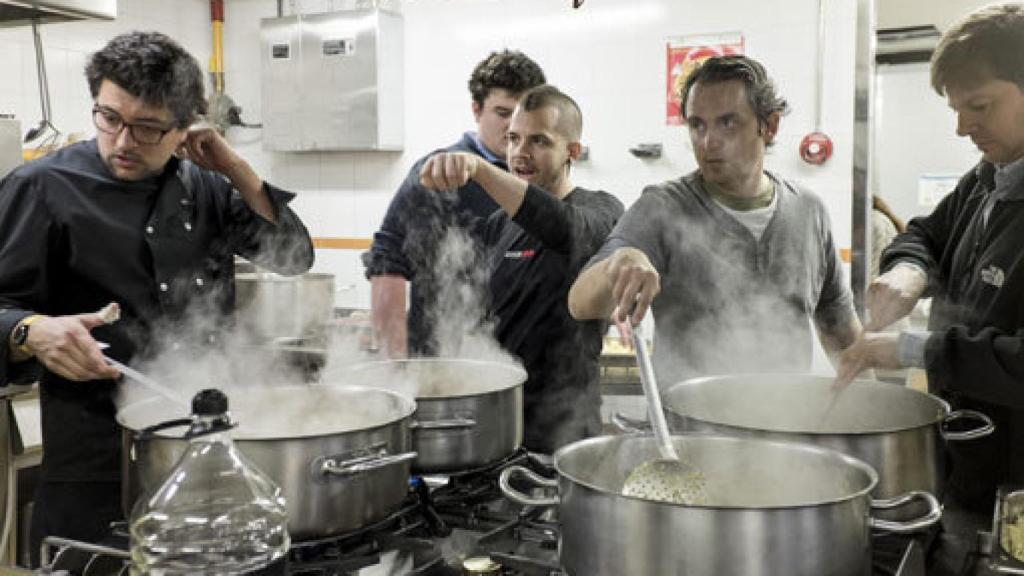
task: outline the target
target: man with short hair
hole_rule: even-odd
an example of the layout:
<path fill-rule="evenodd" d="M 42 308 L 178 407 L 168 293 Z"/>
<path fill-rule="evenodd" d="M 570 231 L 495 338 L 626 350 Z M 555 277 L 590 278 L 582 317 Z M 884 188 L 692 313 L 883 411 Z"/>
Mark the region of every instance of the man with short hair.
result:
<path fill-rule="evenodd" d="M 656 318 L 653 362 L 658 379 L 667 385 L 697 375 L 771 371 L 807 371 L 812 363 L 812 319 L 826 353 L 835 354 L 854 340 L 860 328 L 843 275 L 825 206 L 814 194 L 763 169 L 764 153 L 774 139 L 786 106 L 761 64 L 746 56 L 711 57 L 688 78 L 682 91 L 682 111 L 699 169 L 678 179 L 647 187 L 573 285 L 569 297 L 570 310 L 576 319 L 618 318 L 638 325 L 650 306 Z"/>
<path fill-rule="evenodd" d="M 287 205 L 294 195 L 266 184 L 211 128 L 189 128 L 204 110 L 203 75 L 197 61 L 168 36 L 153 32 L 133 32 L 118 36 L 91 57 L 85 71 L 94 101 L 95 139 L 74 144 L 14 170 L 0 184 L 0 384 L 39 381 L 44 455 L 33 514 L 31 553 L 38 556 L 40 540 L 48 534 L 93 542 L 109 533 L 108 523 L 121 518 L 121 439 L 113 397 L 119 372 L 105 363 L 104 353 L 124 363 L 156 353 L 157 339 L 165 330 L 182 328 L 197 314 L 214 328 L 234 310 L 234 254 L 240 254 L 276 272 L 295 274 L 308 270 L 314 259 L 312 244 L 305 227 Z M 115 323 L 95 311 L 114 301 L 119 305 L 122 319 Z M 217 333 L 203 332 L 204 346 Z M 102 353 L 97 341 L 110 346 Z"/>
<path fill-rule="evenodd" d="M 445 279 L 465 277 L 476 264 L 467 254 L 467 262 L 452 264 L 462 266 L 462 270 L 437 270 L 448 246 L 443 242 L 446 231 L 463 223 L 466 218 L 486 217 L 498 209 L 498 205 L 471 179 L 451 197 L 439 197 L 419 184 L 420 173 L 425 157 L 415 164 L 392 200 L 379 230 L 375 233 L 372 248 L 362 256 L 371 285 L 372 322 L 379 344 L 386 356 L 437 355 L 440 348 L 435 329 L 459 303 L 445 301 Z M 466 132 L 461 140 L 442 151 L 471 153 L 505 170 L 506 135 L 510 118 L 520 95 L 527 90 L 545 82 L 543 70 L 522 52 L 505 50 L 491 53 L 475 67 L 468 82 L 477 132 Z M 408 313 L 406 309 L 406 285 L 412 283 Z"/>
<path fill-rule="evenodd" d="M 511 174 L 469 152 L 441 152 L 430 157 L 421 168 L 422 185 L 435 190 L 454 190 L 474 181 L 502 208 L 485 220 L 480 218 L 473 229 L 483 240 L 490 254 L 490 298 L 488 310 L 496 324 L 495 333 L 503 348 L 521 359 L 529 375 L 524 387 L 524 447 L 548 455 L 567 443 L 600 433 L 599 358 L 606 324 L 601 320 L 579 322 L 571 318 L 565 303 L 569 286 L 585 262 L 597 250 L 623 211 L 622 203 L 606 192 L 588 190 L 572 185 L 569 166 L 581 155 L 582 115 L 576 102 L 553 86 L 545 85 L 527 91 L 515 110 L 508 133 L 508 163 Z"/>
<path fill-rule="evenodd" d="M 931 85 L 940 96 L 945 96 L 957 117 L 957 135 L 970 137 L 983 154 L 980 163 L 964 175 L 953 192 L 944 198 L 930 215 L 910 220 L 906 232 L 898 236 L 882 255 L 882 275 L 870 285 L 865 299 L 869 330 L 880 330 L 909 313 L 921 296 L 933 296 L 928 331 L 895 333 L 869 332 L 843 355 L 839 381 L 845 384 L 866 367 L 898 368 L 911 366 L 927 368 L 929 390 L 947 399 L 954 407 L 978 410 L 994 418 L 996 432 L 987 438 L 949 444 L 953 466 L 947 503 L 981 513 L 990 513 L 996 488 L 1000 483 L 1024 481 L 1024 187 L 1024 5 L 1019 2 L 988 6 L 972 13 L 944 33 L 931 59 Z"/>

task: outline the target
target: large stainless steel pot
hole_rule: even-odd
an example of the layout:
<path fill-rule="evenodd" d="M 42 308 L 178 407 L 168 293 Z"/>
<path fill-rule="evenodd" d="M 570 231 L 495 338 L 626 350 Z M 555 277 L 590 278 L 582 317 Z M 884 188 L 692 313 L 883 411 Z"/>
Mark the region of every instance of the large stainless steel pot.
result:
<path fill-rule="evenodd" d="M 878 475 L 867 464 L 838 452 L 810 445 L 707 435 L 673 436 L 673 442 L 679 454 L 705 473 L 708 484 L 708 504 L 690 507 L 620 495 L 624 480 L 637 465 L 660 456 L 651 436 L 621 435 L 586 439 L 561 448 L 553 457 L 558 480 L 542 479 L 523 467 L 510 467 L 498 478 L 505 495 L 524 505 L 557 505 L 561 523 L 560 560 L 563 568 L 572 576 L 671 575 L 702 576 L 866 576 L 871 574 L 871 529 L 898 532 L 917 531 L 938 521 L 942 511 L 931 494 L 916 491 L 891 501 L 874 501 L 869 497 Z M 872 517 L 873 509 L 894 507 L 919 499 L 928 503 L 928 514 L 911 522 L 890 522 Z M 540 485 L 557 486 L 558 497 L 534 499 L 514 489 L 508 481 L 520 474 Z"/>
<path fill-rule="evenodd" d="M 964 410 L 953 412 L 944 400 L 910 388 L 873 381 L 857 380 L 839 393 L 832 385 L 833 378 L 808 375 L 732 375 L 697 378 L 680 383 L 667 390 L 664 403 L 672 427 L 678 431 L 703 431 L 811 443 L 838 450 L 866 462 L 878 472 L 879 480 L 874 497 L 889 498 L 908 491 L 921 490 L 942 496 L 944 475 L 943 441 L 962 441 L 985 436 L 995 430 L 992 421 L 982 414 Z M 947 424 L 960 419 L 978 421 L 981 426 L 964 432 L 949 431 Z"/>
<path fill-rule="evenodd" d="M 418 454 L 413 468 L 419 472 L 436 473 L 465 471 L 493 463 L 516 451 L 523 442 L 523 383 L 526 379 L 526 372 L 516 365 L 493 361 L 450 358 L 419 358 L 373 362 L 346 367 L 330 373 L 326 380 L 397 389 L 415 397 L 418 406 L 413 424 L 413 448 Z"/>
<path fill-rule="evenodd" d="M 333 315 L 335 290 L 334 285 L 334 276 L 330 274 L 311 273 L 290 277 L 269 273 L 243 273 L 235 275 L 236 305 L 236 318 L 239 326 L 260 341 L 268 342 L 283 338 L 310 338 L 322 336 L 326 325 Z"/>
<path fill-rule="evenodd" d="M 394 392 L 372 388 L 324 386 L 283 386 L 270 388 L 256 388 L 230 395 L 230 413 L 241 425 L 231 433 L 239 449 L 281 487 L 286 498 L 291 538 L 297 540 L 343 533 L 383 518 L 398 508 L 408 492 L 408 481 L 412 458 L 409 424 L 416 405 L 411 399 Z M 152 398 L 127 406 L 116 415 L 124 430 L 122 504 L 127 516 L 137 498 L 159 486 L 182 454 L 188 442 L 179 437 L 184 429 L 159 431 L 155 436 L 141 433 L 148 427 L 183 415 L 161 398 Z"/>

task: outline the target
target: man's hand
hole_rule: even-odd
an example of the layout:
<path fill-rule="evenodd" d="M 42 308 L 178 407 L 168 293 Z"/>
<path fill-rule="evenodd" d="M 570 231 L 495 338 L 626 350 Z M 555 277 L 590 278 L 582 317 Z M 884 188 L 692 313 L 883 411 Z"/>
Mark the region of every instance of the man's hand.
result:
<path fill-rule="evenodd" d="M 612 288 L 612 299 L 616 306 L 612 314 L 613 319 L 624 322 L 629 318 L 634 326 L 639 325 L 654 298 L 660 291 L 660 276 L 644 252 L 634 248 L 620 248 L 609 257 L 606 267 L 606 273 Z"/>
<path fill-rule="evenodd" d="M 107 323 L 101 312 L 77 315 L 52 317 L 44 316 L 32 323 L 26 343 L 27 349 L 49 370 L 72 381 L 80 381 L 118 378 L 120 373 L 106 363 L 96 341 L 90 334 L 90 330 Z"/>
<path fill-rule="evenodd" d="M 189 128 L 187 136 L 178 153 L 205 169 L 218 172 L 230 178 L 240 165 L 244 162 L 219 133 L 213 127 L 202 125 L 197 125 Z"/>
<path fill-rule="evenodd" d="M 876 331 L 885 328 L 911 312 L 914 306 L 927 287 L 927 275 L 917 266 L 906 264 L 899 264 L 888 272 L 878 277 L 869 285 L 865 298 L 865 306 L 868 318 L 865 329 L 869 331 Z"/>
<path fill-rule="evenodd" d="M 424 187 L 438 191 L 454 191 L 467 183 L 474 178 L 481 161 L 479 157 L 473 154 L 461 152 L 443 152 L 431 156 L 423 165 L 420 172 L 420 182 Z"/>
<path fill-rule="evenodd" d="M 270 200 L 263 191 L 263 181 L 246 161 L 240 157 L 214 128 L 202 125 L 190 127 L 185 141 L 178 150 L 178 155 L 191 161 L 202 168 L 218 172 L 228 178 L 233 186 L 238 190 L 249 207 L 269 222 L 276 222 L 276 215 Z"/>
<path fill-rule="evenodd" d="M 898 355 L 898 333 L 880 332 L 866 332 L 855 342 L 841 353 L 834 385 L 840 387 L 848 385 L 862 372 L 871 368 L 897 369 L 902 368 Z"/>

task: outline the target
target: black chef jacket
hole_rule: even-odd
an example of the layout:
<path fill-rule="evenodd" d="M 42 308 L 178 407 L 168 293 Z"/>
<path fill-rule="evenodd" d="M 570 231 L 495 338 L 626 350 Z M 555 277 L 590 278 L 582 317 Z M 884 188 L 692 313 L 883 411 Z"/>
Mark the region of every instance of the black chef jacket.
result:
<path fill-rule="evenodd" d="M 439 354 L 439 346 L 434 332 L 436 315 L 442 313 L 437 303 L 444 282 L 438 278 L 434 268 L 438 265 L 442 239 L 448 227 L 470 227 L 475 218 L 484 218 L 498 210 L 498 206 L 480 185 L 471 180 L 457 190 L 455 194 L 442 195 L 423 187 L 419 180 L 420 170 L 427 159 L 440 152 L 468 152 L 481 157 L 506 171 L 504 160 L 494 158 L 483 149 L 472 133 L 466 133 L 458 142 L 446 148 L 432 152 L 415 163 L 392 200 L 379 230 L 375 233 L 371 249 L 362 255 L 367 277 L 386 275 L 400 275 L 410 281 L 411 287 L 407 320 L 407 343 L 410 356 Z M 466 260 L 458 263 L 465 271 L 446 270 L 445 274 L 468 277 L 479 262 L 468 254 Z"/>
<path fill-rule="evenodd" d="M 314 255 L 308 232 L 287 204 L 295 195 L 263 184 L 278 217 L 275 225 L 254 213 L 223 176 L 173 157 L 160 176 L 136 183 L 117 180 L 103 163 L 94 140 L 75 144 L 19 168 L 0 181 L 0 337 L 0 383 L 32 381 L 39 377 L 44 453 L 41 472 L 42 482 L 117 482 L 120 477 L 120 440 L 111 393 L 116 385 L 111 381 L 71 382 L 44 370 L 36 361 L 10 363 L 7 343 L 12 328 L 25 316 L 36 313 L 52 316 L 94 312 L 113 300 L 121 305 L 122 320 L 93 330 L 94 338 L 112 344 L 107 354 L 125 363 L 147 353 L 153 331 L 178 329 L 193 314 L 223 318 L 234 306 L 233 255 L 238 253 L 269 269 L 286 274 L 304 273 L 312 264 Z"/>
<path fill-rule="evenodd" d="M 524 446 L 531 450 L 549 453 L 570 442 L 600 433 L 599 359 L 606 325 L 604 321 L 576 321 L 568 311 L 568 291 L 582 267 L 600 247 L 624 210 L 622 203 L 609 193 L 575 188 L 561 201 L 531 184 L 514 219 L 501 210 L 487 219 L 483 232 L 491 257 L 490 302 L 489 311 L 496 321 L 496 336 L 503 348 L 521 358 L 529 377 L 524 387 Z"/>

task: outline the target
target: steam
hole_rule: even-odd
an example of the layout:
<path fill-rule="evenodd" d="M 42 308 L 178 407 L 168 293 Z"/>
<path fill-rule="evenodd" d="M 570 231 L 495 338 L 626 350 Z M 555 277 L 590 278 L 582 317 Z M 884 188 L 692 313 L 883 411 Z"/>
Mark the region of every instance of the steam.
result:
<path fill-rule="evenodd" d="M 149 331 L 151 337 L 131 361 L 131 367 L 172 389 L 187 400 L 204 388 L 219 388 L 229 397 L 229 407 L 244 403 L 247 417 L 285 420 L 297 414 L 283 414 L 271 396 L 266 406 L 255 404 L 253 391 L 286 385 L 306 385 L 309 375 L 304 367 L 293 362 L 291 353 L 283 351 L 232 315 L 225 315 L 221 307 L 226 287 L 219 287 L 191 301 L 183 315 L 156 321 Z M 319 341 L 309 344 L 328 350 L 328 357 L 355 358 L 359 349 L 358 334 L 335 334 L 329 329 L 328 318 L 324 318 L 325 330 Z M 120 409 L 154 397 L 151 390 L 126 378 L 120 382 L 115 399 L 116 406 Z M 164 402 L 161 418 L 169 419 L 187 416 L 187 408 Z M 295 301 L 276 302 L 280 309 L 267 311 L 274 314 L 293 314 Z"/>
<path fill-rule="evenodd" d="M 657 318 L 654 361 L 659 379 L 667 386 L 691 377 L 746 372 L 808 372 L 811 366 L 814 332 L 812 322 L 815 303 L 804 305 L 803 282 L 814 284 L 822 281 L 824 274 L 819 236 L 812 232 L 801 238 L 775 236 L 771 242 L 787 242 L 783 250 L 760 254 L 757 264 L 760 271 L 752 274 L 744 244 L 723 235 L 717 219 L 702 215 L 660 225 L 669 227 L 667 245 L 673 247 L 673 260 L 686 270 L 663 279 Z M 685 334 L 674 333 L 673 325 L 686 325 Z M 812 209 L 800 216 L 808 219 L 818 217 Z M 691 302 L 679 294 L 696 295 L 697 299 Z M 821 293 L 814 289 L 812 299 Z"/>

